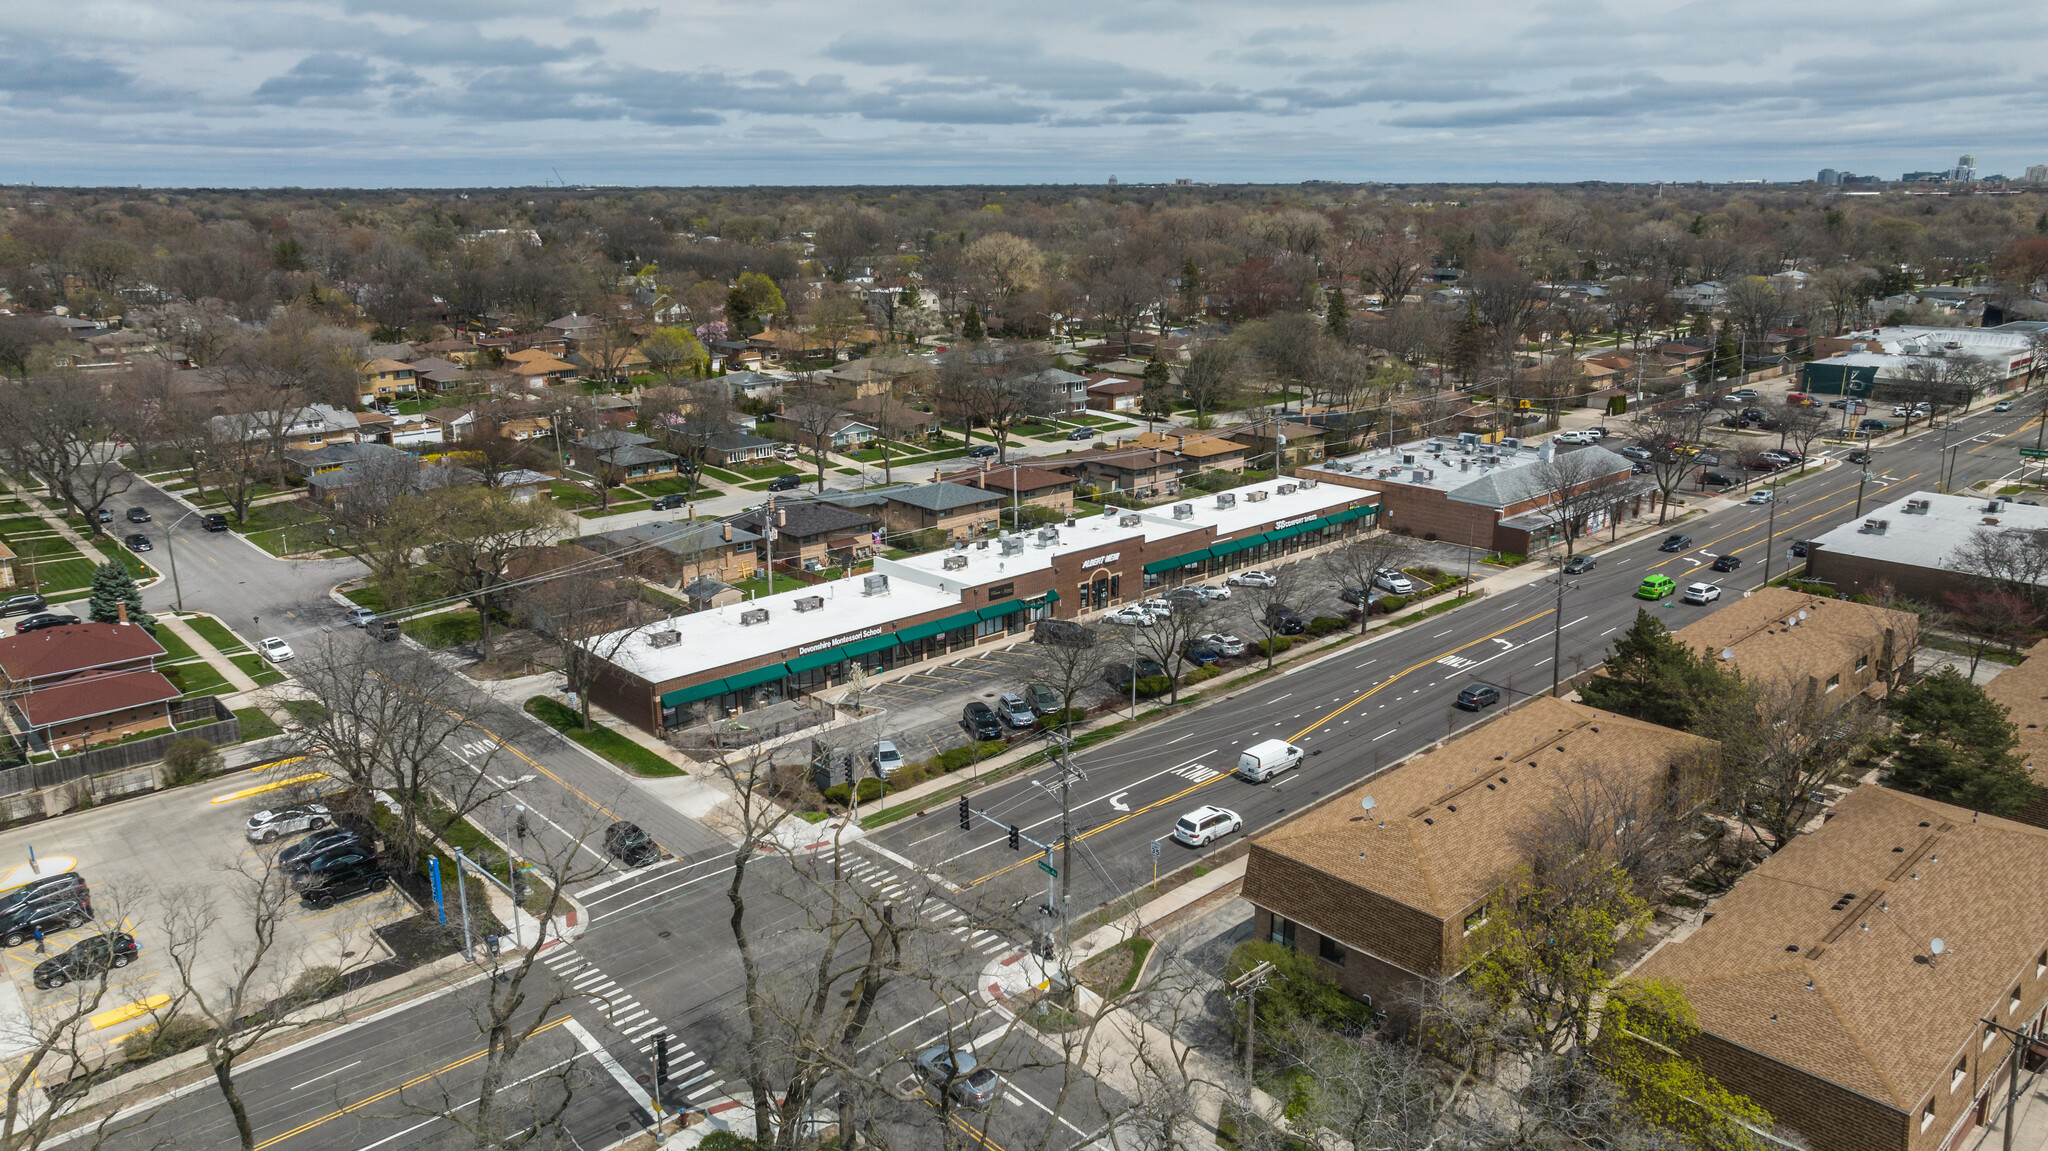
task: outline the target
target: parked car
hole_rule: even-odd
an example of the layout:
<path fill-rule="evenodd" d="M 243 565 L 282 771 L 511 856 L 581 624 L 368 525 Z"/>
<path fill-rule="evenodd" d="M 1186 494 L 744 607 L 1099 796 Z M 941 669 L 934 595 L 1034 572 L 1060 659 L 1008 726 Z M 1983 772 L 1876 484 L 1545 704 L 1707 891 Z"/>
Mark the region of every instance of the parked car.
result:
<path fill-rule="evenodd" d="M 287 835 L 320 830 L 333 822 L 331 812 L 323 804 L 307 803 L 282 808 L 261 810 L 249 817 L 245 825 L 246 836 L 253 843 L 268 843 Z"/>
<path fill-rule="evenodd" d="M 1890 414 L 1894 418 L 1904 418 L 1910 415 L 1911 409 L 1905 405 L 1895 405 L 1891 410 Z"/>
<path fill-rule="evenodd" d="M 1272 588 L 1277 586 L 1277 577 L 1270 573 L 1260 570 L 1251 570 L 1230 575 L 1226 581 L 1227 585 L 1243 586 L 1258 588 Z"/>
<path fill-rule="evenodd" d="M 794 490 L 801 487 L 803 481 L 799 475 L 791 473 L 778 476 L 769 481 L 765 490 L 775 492 Z"/>
<path fill-rule="evenodd" d="M 994 458 L 1000 453 L 995 445 L 982 444 L 972 448 L 965 454 L 969 458 Z"/>
<path fill-rule="evenodd" d="M 1201 847 L 1242 828 L 1243 820 L 1237 813 L 1218 807 L 1204 805 L 1177 819 L 1172 835 L 1176 841 L 1191 847 Z"/>
<path fill-rule="evenodd" d="M 32 984 L 39 989 L 51 989 L 61 987 L 74 980 L 92 979 L 111 969 L 122 968 L 132 963 L 140 951 L 132 935 L 117 931 L 87 937 L 66 950 L 37 964 L 32 973 Z"/>
<path fill-rule="evenodd" d="M 1563 564 L 1562 571 L 1566 574 L 1578 574 L 1593 570 L 1597 565 L 1597 561 L 1594 557 L 1585 555 L 1574 555 Z"/>
<path fill-rule="evenodd" d="M 1673 533 L 1667 537 L 1659 547 L 1659 552 L 1673 553 L 1682 551 L 1691 547 L 1693 542 L 1690 536 L 1680 533 Z"/>
<path fill-rule="evenodd" d="M 1866 418 L 1859 421 L 1858 430 L 1882 433 L 1889 430 L 1889 424 L 1882 420 Z"/>
<path fill-rule="evenodd" d="M 1718 572 L 1726 572 L 1738 570 L 1742 564 L 1742 560 L 1738 555 L 1726 554 L 1716 558 L 1711 565 L 1711 570 Z"/>
<path fill-rule="evenodd" d="M 352 626 L 360 628 L 365 626 L 372 620 L 376 618 L 376 612 L 366 607 L 358 605 L 350 608 L 346 615 L 346 619 Z"/>
<path fill-rule="evenodd" d="M 1648 461 L 1653 458 L 1651 450 L 1637 445 L 1626 445 L 1620 449 L 1620 454 L 1632 460 L 1641 461 Z"/>
<path fill-rule="evenodd" d="M 1477 684 L 1464 687 L 1454 701 L 1454 706 L 1464 710 L 1476 712 L 1487 706 L 1498 704 L 1500 697 L 1498 689 L 1490 685 Z"/>
<path fill-rule="evenodd" d="M 1071 441 L 1076 440 L 1087 440 L 1096 438 L 1099 433 L 1089 428 L 1082 427 L 1071 430 L 1066 438 Z"/>
<path fill-rule="evenodd" d="M 686 507 L 689 502 L 685 493 L 671 493 L 659 497 L 651 504 L 652 510 L 672 510 Z"/>
<path fill-rule="evenodd" d="M 1021 729 L 1026 729 L 1035 725 L 1037 716 L 1022 696 L 1014 693 L 1007 693 L 1000 696 L 995 707 L 999 718 L 1010 726 Z"/>
<path fill-rule="evenodd" d="M 127 509 L 126 518 L 128 522 L 137 524 L 151 522 L 152 518 L 151 513 L 145 508 L 138 506 Z"/>
<path fill-rule="evenodd" d="M 396 641 L 403 632 L 398 620 L 377 618 L 370 621 L 364 625 L 366 634 L 385 642 Z"/>
<path fill-rule="evenodd" d="M 1765 488 L 1756 490 L 1752 492 L 1746 502 L 1752 505 L 1760 505 L 1770 503 L 1774 500 L 1774 490 Z"/>
<path fill-rule="evenodd" d="M 1128 605 L 1108 612 L 1102 617 L 1105 622 L 1125 626 L 1152 627 L 1157 621 L 1153 613 L 1138 605 Z"/>
<path fill-rule="evenodd" d="M 321 875 L 343 869 L 376 857 L 375 844 L 358 836 L 348 841 L 300 856 L 289 865 L 289 872 L 294 878 L 295 887 L 301 890 L 318 882 Z"/>
<path fill-rule="evenodd" d="M 112 512 L 103 507 L 95 508 L 94 514 L 94 518 L 98 524 L 105 524 L 113 522 L 114 517 Z"/>
<path fill-rule="evenodd" d="M 52 627 L 64 626 L 81 622 L 77 617 L 66 613 L 40 613 L 28 616 L 15 625 L 16 633 L 20 634 Z"/>
<path fill-rule="evenodd" d="M 629 867 L 642 866 L 658 858 L 660 854 L 660 848 L 642 828 L 630 821 L 620 820 L 607 827 L 604 837 L 604 845 L 607 853 Z"/>
<path fill-rule="evenodd" d="M 1207 666 L 1221 661 L 1222 654 L 1218 649 L 1204 644 L 1199 639 L 1191 639 L 1184 645 L 1183 654 L 1187 660 L 1198 666 Z"/>
<path fill-rule="evenodd" d="M 46 935 L 58 930 L 76 928 L 92 919 L 91 903 L 79 893 L 61 893 L 53 891 L 26 900 L 0 912 L 0 946 L 15 947 L 30 939 L 39 928 Z"/>
<path fill-rule="evenodd" d="M 1637 590 L 1634 594 L 1636 598 L 1655 600 L 1671 595 L 1676 588 L 1675 582 L 1671 577 L 1659 574 L 1654 574 L 1644 578 Z"/>
<path fill-rule="evenodd" d="M 1553 438 L 1553 442 L 1559 444 L 1590 444 L 1595 442 L 1599 437 L 1586 430 L 1570 430 L 1557 433 Z"/>
<path fill-rule="evenodd" d="M 277 857 L 277 864 L 289 871 L 297 867 L 301 862 L 350 844 L 364 844 L 368 842 L 362 834 L 355 830 L 343 827 L 334 827 L 314 833 L 282 850 Z"/>
<path fill-rule="evenodd" d="M 1373 584 L 1383 590 L 1396 594 L 1405 595 L 1412 594 L 1415 589 L 1414 582 L 1396 569 L 1382 568 L 1373 572 Z"/>
<path fill-rule="evenodd" d="M 275 663 L 280 663 L 294 658 L 294 653 L 289 644 L 280 637 L 263 638 L 258 645 L 261 655 Z"/>
<path fill-rule="evenodd" d="M 1849 406 L 1849 401 L 1844 399 L 1829 400 L 1826 406 L 1832 409 L 1844 410 Z"/>
<path fill-rule="evenodd" d="M 1874 458 L 1871 452 L 1861 449 L 1851 450 L 1845 457 L 1846 462 L 1859 465 L 1868 464 Z"/>
<path fill-rule="evenodd" d="M 142 533 L 132 533 L 125 538 L 124 543 L 133 552 L 147 552 L 153 550 L 153 546 L 148 536 Z"/>
<path fill-rule="evenodd" d="M 1992 404 L 1992 411 L 2001 413 L 2012 411 L 2014 406 L 2013 401 L 2007 400 L 2002 400 Z"/>
<path fill-rule="evenodd" d="M 971 1050 L 946 1047 L 942 1045 L 922 1052 L 916 1057 L 915 1064 L 919 1074 L 926 1082 L 950 1095 L 955 1102 L 975 1106 L 985 1105 L 994 1099 L 1001 1089 L 1001 1079 L 995 1072 L 981 1065 Z"/>
<path fill-rule="evenodd" d="M 904 766 L 903 758 L 893 741 L 884 740 L 877 742 L 873 754 L 873 763 L 877 775 L 884 779 L 888 778 Z"/>
<path fill-rule="evenodd" d="M 1281 604 L 1268 605 L 1265 618 L 1272 630 L 1281 635 L 1294 635 L 1302 633 L 1306 629 L 1307 621 L 1288 606 Z"/>
<path fill-rule="evenodd" d="M 1003 730 L 994 710 L 987 704 L 980 701 L 971 701 L 963 708 L 963 723 L 972 738 L 979 740 L 1000 740 L 1003 736 Z"/>
<path fill-rule="evenodd" d="M 1094 633 L 1086 627 L 1072 621 L 1053 619 L 1045 619 L 1034 622 L 1033 643 L 1056 644 L 1068 646 L 1091 646 L 1095 641 Z"/>
<path fill-rule="evenodd" d="M 1161 677 L 1166 674 L 1165 668 L 1157 661 L 1146 658 L 1138 660 L 1135 669 L 1129 661 L 1108 666 L 1105 675 L 1107 682 L 1118 691 L 1129 691 L 1135 679 Z"/>
<path fill-rule="evenodd" d="M 35 902 L 57 902 L 78 903 L 90 908 L 89 886 L 82 873 L 75 871 L 55 873 L 40 877 L 0 895 L 0 915 L 8 914 L 25 904 Z"/>
<path fill-rule="evenodd" d="M 38 613 L 47 607 L 47 599 L 40 594 L 28 593 L 9 597 L 0 603 L 0 618 Z"/>
<path fill-rule="evenodd" d="M 1204 601 L 1215 601 L 1231 599 L 1232 593 L 1227 586 L 1202 585 L 1188 585 L 1194 591 L 1198 598 Z"/>
<path fill-rule="evenodd" d="M 376 859 L 365 859 L 318 872 L 316 878 L 298 888 L 302 903 L 313 909 L 325 909 L 354 898 L 383 891 L 389 886 L 388 877 Z"/>
<path fill-rule="evenodd" d="M 1789 450 L 1777 449 L 1768 449 L 1757 453 L 1759 458 L 1782 466 L 1787 466 L 1798 463 L 1802 457 L 1797 453 Z"/>
<path fill-rule="evenodd" d="M 1721 595 L 1721 588 L 1710 584 L 1695 582 L 1688 585 L 1681 598 L 1683 602 L 1688 604 L 1703 605 L 1719 599 Z"/>
<path fill-rule="evenodd" d="M 1705 472 L 1701 479 L 1702 486 L 1724 488 L 1738 484 L 1737 480 L 1727 475 L 1713 472 Z"/>
<path fill-rule="evenodd" d="M 1360 606 L 1366 605 L 1370 599 L 1370 589 L 1364 585 L 1345 585 L 1339 590 L 1338 597 L 1344 603 Z"/>
<path fill-rule="evenodd" d="M 1243 654 L 1248 646 L 1242 638 L 1230 633 L 1207 633 L 1199 636 L 1199 642 L 1218 651 L 1226 658 L 1236 657 Z"/>
<path fill-rule="evenodd" d="M 1048 716 L 1063 709 L 1060 695 L 1048 686 L 1043 684 L 1029 684 L 1024 691 L 1024 695 L 1035 711 L 1041 717 Z"/>
<path fill-rule="evenodd" d="M 1756 389 L 1750 388 L 1742 388 L 1737 390 L 1730 394 L 1745 401 L 1753 401 L 1759 399 L 1760 394 Z"/>
<path fill-rule="evenodd" d="M 230 531 L 226 515 L 222 513 L 210 513 L 204 516 L 202 523 L 205 531 L 217 533 Z"/>
<path fill-rule="evenodd" d="M 1793 557 L 1803 558 L 1807 556 L 1813 541 L 1799 540 L 1793 542 L 1788 550 Z"/>

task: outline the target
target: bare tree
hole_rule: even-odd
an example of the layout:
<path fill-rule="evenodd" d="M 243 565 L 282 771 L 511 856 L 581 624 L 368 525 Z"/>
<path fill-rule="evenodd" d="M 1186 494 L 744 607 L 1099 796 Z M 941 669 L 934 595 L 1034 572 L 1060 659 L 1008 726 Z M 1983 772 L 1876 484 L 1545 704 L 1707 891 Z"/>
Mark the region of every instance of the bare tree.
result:
<path fill-rule="evenodd" d="M 135 405 L 125 393 L 126 379 L 89 377 L 72 372 L 32 376 L 0 390 L 0 457 L 11 468 L 37 481 L 76 513 L 85 516 L 92 534 L 103 530 L 92 513 L 132 484 L 134 476 L 120 460 L 125 445 L 134 441 Z"/>
<path fill-rule="evenodd" d="M 2007 590 L 2026 596 L 2039 606 L 2048 592 L 2042 585 L 2048 580 L 2048 532 L 2030 529 L 1978 527 L 1964 543 L 1957 547 L 1948 559 L 1957 569 L 1996 583 Z"/>
<path fill-rule="evenodd" d="M 1218 613 L 1212 601 L 1204 600 L 1188 591 L 1167 597 L 1168 611 L 1153 613 L 1153 626 L 1124 628 L 1124 645 L 1136 660 L 1149 659 L 1164 668 L 1169 682 L 1169 703 L 1177 703 L 1180 679 L 1189 662 L 1188 651 L 1203 634 L 1213 631 L 1218 622 Z"/>
<path fill-rule="evenodd" d="M 520 585 L 513 593 L 513 607 L 535 631 L 553 640 L 565 679 L 565 690 L 575 695 L 584 731 L 591 730 L 589 687 L 618 650 L 636 634 L 632 629 L 650 620 L 656 613 L 635 594 L 632 580 L 625 569 L 611 560 L 581 562 Z"/>
<path fill-rule="evenodd" d="M 1272 667 L 1278 640 L 1284 634 L 1282 609 L 1293 610 L 1290 604 L 1311 591 L 1310 574 L 1302 563 L 1264 570 L 1271 579 L 1270 586 L 1264 586 L 1265 580 L 1255 584 L 1240 584 L 1235 587 L 1231 602 L 1236 618 L 1263 641 L 1267 669 Z"/>
<path fill-rule="evenodd" d="M 1575 554 L 1576 544 L 1594 514 L 1613 507 L 1623 490 L 1629 488 L 1630 473 L 1623 458 L 1596 447 L 1556 452 L 1551 458 L 1526 465 L 1550 502 L 1535 511 L 1564 540 L 1567 558 Z"/>
<path fill-rule="evenodd" d="M 1376 576 L 1382 570 L 1400 570 L 1413 547 L 1405 538 L 1383 531 L 1338 546 L 1323 553 L 1319 560 L 1330 580 L 1347 595 L 1356 589 L 1360 614 L 1360 636 L 1366 635 L 1369 630 L 1372 590 Z"/>
<path fill-rule="evenodd" d="M 543 501 L 518 501 L 502 490 L 476 486 L 440 489 L 431 496 L 440 541 L 435 545 L 433 567 L 444 575 L 451 595 L 466 595 L 479 617 L 479 648 L 484 657 L 489 659 L 499 587 L 506 581 L 507 565 L 515 554 L 551 541 L 565 526 L 567 515 Z"/>
<path fill-rule="evenodd" d="M 1035 637 L 1036 641 L 1030 649 L 1030 674 L 1033 679 L 1044 684 L 1060 698 L 1062 710 L 1061 730 L 1070 727 L 1074 719 L 1076 701 L 1089 686 L 1099 681 L 1111 663 L 1111 656 L 1095 630 L 1082 628 L 1074 632 L 1041 630 Z"/>
<path fill-rule="evenodd" d="M 1783 303 L 1770 281 L 1760 276 L 1746 276 L 1728 286 L 1725 304 L 1729 318 L 1743 335 L 1751 349 L 1761 349 L 1783 308 Z"/>
<path fill-rule="evenodd" d="M 1180 386 L 1194 408 L 1196 422 L 1199 426 L 1211 412 L 1232 408 L 1237 393 L 1243 388 L 1244 367 L 1242 354 L 1233 343 L 1209 340 L 1196 346 L 1181 373 Z"/>
<path fill-rule="evenodd" d="M 1713 409 L 1704 403 L 1694 404 L 1669 404 L 1641 409 L 1630 418 L 1630 429 L 1644 445 L 1651 457 L 1644 462 L 1659 492 L 1659 524 L 1665 522 L 1672 493 L 1696 465 L 1695 456 L 1705 440 L 1706 420 Z"/>
<path fill-rule="evenodd" d="M 418 494 L 419 470 L 417 462 L 408 456 L 379 456 L 355 464 L 353 482 L 331 508 L 328 519 L 332 542 L 368 567 L 372 584 L 381 592 L 387 611 L 402 611 L 411 602 L 412 575 L 419 565 L 419 550 L 439 536 L 439 526 L 431 504 Z"/>
<path fill-rule="evenodd" d="M 1880 708 L 1858 698 L 1842 702 L 1803 677 L 1744 677 L 1733 691 L 1720 695 L 1702 715 L 1697 731 L 1719 742 L 1720 767 L 1719 794 L 1721 808 L 1770 851 L 1782 850 L 1824 807 L 1828 783 L 1853 782 L 1852 761 L 1890 728 Z"/>

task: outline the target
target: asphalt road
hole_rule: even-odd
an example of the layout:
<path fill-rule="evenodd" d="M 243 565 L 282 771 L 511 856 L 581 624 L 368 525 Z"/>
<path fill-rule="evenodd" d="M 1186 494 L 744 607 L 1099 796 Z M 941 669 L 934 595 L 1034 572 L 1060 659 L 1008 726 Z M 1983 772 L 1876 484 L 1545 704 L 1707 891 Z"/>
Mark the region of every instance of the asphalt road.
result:
<path fill-rule="evenodd" d="M 1254 834 L 1331 792 L 1349 787 L 1424 746 L 1486 718 L 1451 706 L 1459 690 L 1475 681 L 1497 685 L 1505 698 L 1549 688 L 1554 669 L 1566 678 L 1603 660 L 1612 634 L 1628 625 L 1644 602 L 1631 595 L 1646 573 L 1666 573 L 1679 583 L 1708 582 L 1725 589 L 1723 604 L 1764 583 L 1766 552 L 1773 577 L 1787 572 L 1788 546 L 1856 518 L 1859 467 L 1845 464 L 1789 481 L 1773 509 L 1744 503 L 1672 525 L 1695 542 L 1677 555 L 1658 551 L 1665 534 L 1657 531 L 1610 548 L 1590 544 L 1598 566 L 1572 579 L 1560 602 L 1556 580 L 1550 577 L 1258 681 L 1182 718 L 1091 748 L 1074 759 L 1087 778 L 1069 788 L 1073 834 L 1067 878 L 1072 918 L 1146 885 L 1155 875 L 1151 844 L 1158 843 L 1160 876 L 1226 848 L 1239 834 L 1198 849 L 1182 846 L 1170 837 L 1177 818 L 1205 803 L 1233 810 L 1244 818 L 1243 834 Z M 963 833 L 951 805 L 876 832 L 879 844 L 996 905 L 1021 908 L 1020 925 L 1030 930 L 1048 890 L 1039 852 L 1008 847 L 1007 824 L 1017 824 L 1025 837 L 1047 843 L 1059 840 L 1060 810 L 1047 768 L 974 794 L 975 827 Z M 1944 460 L 1953 460 L 1951 490 L 2016 471 L 2020 446 L 2032 447 L 2034 422 L 2021 416 L 1984 411 L 1957 419 L 1946 438 L 1939 428 L 1892 447 L 1879 443 L 1862 503 L 1866 510 L 1913 490 L 1932 489 Z M 1267 737 L 1288 739 L 1311 753 L 1300 768 L 1260 785 L 1231 776 L 1240 749 Z M 1653 607 L 1672 628 L 1682 627 L 1721 606 L 1685 606 L 1674 596 Z M 1740 556 L 1744 566 L 1732 573 L 1713 573 L 1706 564 L 1722 553 Z"/>

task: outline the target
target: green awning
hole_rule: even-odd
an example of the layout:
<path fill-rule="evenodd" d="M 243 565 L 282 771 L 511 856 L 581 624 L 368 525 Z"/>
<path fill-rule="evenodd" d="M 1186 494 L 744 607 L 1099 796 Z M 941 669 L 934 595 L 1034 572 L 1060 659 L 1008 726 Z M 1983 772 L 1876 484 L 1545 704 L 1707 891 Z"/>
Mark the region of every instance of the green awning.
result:
<path fill-rule="evenodd" d="M 975 624 L 980 618 L 978 614 L 970 612 L 900 629 L 895 633 L 898 642 L 909 643 Z"/>
<path fill-rule="evenodd" d="M 724 679 L 715 679 L 710 681 L 687 687 L 663 694 L 659 700 L 664 708 L 676 707 L 682 704 L 723 695 L 727 690 Z"/>
<path fill-rule="evenodd" d="M 738 691 L 784 678 L 789 672 L 785 664 L 778 662 L 759 668 L 725 677 L 725 686 L 728 691 Z"/>
<path fill-rule="evenodd" d="M 1060 597 L 1059 593 L 1056 589 L 1046 591 L 1044 599 L 1047 604 L 1060 602 Z"/>
<path fill-rule="evenodd" d="M 978 618 L 984 620 L 996 618 L 1024 610 L 1026 605 L 1024 601 L 1014 599 L 983 607 L 977 613 Z"/>
<path fill-rule="evenodd" d="M 898 641 L 897 635 L 893 631 L 844 645 L 836 649 L 841 656 L 849 658 L 885 650 L 896 645 Z"/>
<path fill-rule="evenodd" d="M 786 666 L 791 674 L 801 673 L 831 664 L 847 658 L 847 654 L 843 648 L 833 647 L 794 658 L 788 661 Z"/>
<path fill-rule="evenodd" d="M 1269 538 L 1264 534 L 1255 534 L 1243 538 L 1213 545 L 1209 550 L 1213 556 L 1221 557 L 1250 549 L 1267 542 Z"/>
<path fill-rule="evenodd" d="M 1206 548 L 1149 563 L 1143 566 L 1143 574 L 1157 574 L 1204 562 L 1211 557 L 1211 549 Z"/>
<path fill-rule="evenodd" d="M 1279 542 L 1297 537 L 1311 529 L 1306 525 L 1299 525 L 1287 528 L 1275 530 L 1266 534 L 1267 542 Z"/>
<path fill-rule="evenodd" d="M 1347 523 L 1376 514 L 1379 510 L 1376 506 L 1366 505 L 1332 514 L 1327 519 L 1329 523 L 1335 524 Z"/>

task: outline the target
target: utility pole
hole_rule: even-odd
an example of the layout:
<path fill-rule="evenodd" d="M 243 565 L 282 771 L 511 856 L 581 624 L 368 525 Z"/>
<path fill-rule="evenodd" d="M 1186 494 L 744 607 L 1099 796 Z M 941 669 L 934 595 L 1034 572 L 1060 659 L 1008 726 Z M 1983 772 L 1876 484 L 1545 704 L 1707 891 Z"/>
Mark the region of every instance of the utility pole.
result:
<path fill-rule="evenodd" d="M 464 873 L 466 858 L 462 848 L 455 848 L 456 876 L 463 931 L 463 952 L 465 959 L 474 962 L 474 956 L 469 913 L 467 905 Z"/>
<path fill-rule="evenodd" d="M 1990 1019 L 1982 1019 L 1983 1023 L 2011 1039 L 2012 1048 L 2008 1070 L 2007 1099 L 2003 1140 L 2003 1151 L 2012 1151 L 2014 1143 L 2014 1130 L 2018 1117 L 2016 1103 L 2018 1076 L 2022 1069 L 2021 1051 L 2031 1038 L 2025 1029 L 2016 1030 Z"/>
<path fill-rule="evenodd" d="M 1261 962 L 1228 983 L 1233 999 L 1241 1000 L 1247 1004 L 1247 1028 L 1245 1052 L 1246 1105 L 1249 1112 L 1254 1089 L 1253 1074 L 1255 1043 L 1256 993 L 1266 985 L 1276 969 L 1268 960 Z"/>
<path fill-rule="evenodd" d="M 1768 586 L 1770 582 L 1771 563 L 1775 547 L 1775 515 L 1778 504 L 1775 495 L 1784 488 L 1771 489 L 1773 498 L 1769 501 L 1769 512 L 1764 560 L 1765 562 L 1763 586 Z"/>
<path fill-rule="evenodd" d="M 1560 685 L 1561 637 L 1564 597 L 1565 590 L 1569 587 L 1575 589 L 1579 586 L 1575 581 L 1567 581 L 1564 573 L 1561 569 L 1557 576 L 1557 596 L 1554 614 L 1552 671 L 1552 680 L 1551 693 L 1554 698 L 1558 696 Z"/>

